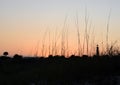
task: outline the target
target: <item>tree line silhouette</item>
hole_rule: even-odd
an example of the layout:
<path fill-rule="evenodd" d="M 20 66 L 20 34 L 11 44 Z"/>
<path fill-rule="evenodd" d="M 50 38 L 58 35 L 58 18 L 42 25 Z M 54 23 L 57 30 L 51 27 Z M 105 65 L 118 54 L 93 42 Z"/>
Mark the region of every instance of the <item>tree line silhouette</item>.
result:
<path fill-rule="evenodd" d="M 65 56 L 60 56 L 58 55 L 54 56 L 50 55 L 46 58 L 44 57 L 24 57 L 20 55 L 16 54 L 12 58 L 8 56 L 9 53 L 4 51 L 3 56 L 0 57 L 0 84 L 3 85 L 31 85 L 32 82 L 36 82 L 39 83 L 35 85 L 56 85 L 57 83 L 61 85 L 71 84 L 72 81 L 81 82 L 79 83 L 84 83 L 87 81 L 94 83 L 97 85 L 115 85 L 116 82 L 114 78 L 114 80 L 111 84 L 108 82 L 112 81 L 110 76 L 120 76 L 120 54 L 114 55 L 104 55 L 100 56 L 97 54 L 91 57 L 87 56 L 88 55 L 78 56 L 72 55 L 68 58 L 65 58 Z M 106 84 L 103 84 L 103 80 L 107 79 L 106 78 L 106 76 L 108 80 L 107 80 Z M 99 53 L 98 50 L 97 48 L 97 53 Z M 72 85 L 74 85 L 73 83 Z"/>

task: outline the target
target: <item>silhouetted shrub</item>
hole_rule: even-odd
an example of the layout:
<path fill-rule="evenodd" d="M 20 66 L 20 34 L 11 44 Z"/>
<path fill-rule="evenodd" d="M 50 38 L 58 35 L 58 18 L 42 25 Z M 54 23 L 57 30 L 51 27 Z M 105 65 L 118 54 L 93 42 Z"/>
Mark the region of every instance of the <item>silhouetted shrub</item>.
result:
<path fill-rule="evenodd" d="M 4 54 L 2 55 L 7 56 L 9 53 L 7 51 L 2 53 Z"/>
<path fill-rule="evenodd" d="M 23 56 L 16 54 L 12 57 L 15 59 L 19 59 L 18 60 L 23 58 L 21 57 Z"/>

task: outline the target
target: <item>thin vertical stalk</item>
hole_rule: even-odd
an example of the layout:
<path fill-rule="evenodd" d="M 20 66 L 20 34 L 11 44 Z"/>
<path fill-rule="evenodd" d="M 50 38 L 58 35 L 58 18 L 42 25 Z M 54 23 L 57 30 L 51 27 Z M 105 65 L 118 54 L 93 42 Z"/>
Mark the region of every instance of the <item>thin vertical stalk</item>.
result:
<path fill-rule="evenodd" d="M 49 31 L 49 56 L 51 53 L 51 48 L 50 45 L 51 47 L 51 43 L 50 32 L 50 28 Z"/>
<path fill-rule="evenodd" d="M 35 49 L 36 49 L 35 55 L 33 56 L 37 57 L 38 56 L 39 46 L 39 41 L 38 41 Z"/>
<path fill-rule="evenodd" d="M 106 40 L 106 47 L 107 53 L 108 55 L 109 47 L 108 43 L 109 41 L 109 26 L 111 14 L 111 9 L 110 9 L 107 22 L 107 27 Z"/>
<path fill-rule="evenodd" d="M 56 27 L 55 36 L 55 40 L 54 45 L 55 55 L 57 55 L 57 45 L 56 47 L 57 43 L 57 38 L 56 40 L 57 33 L 57 29 Z"/>
<path fill-rule="evenodd" d="M 67 58 L 69 56 L 68 45 L 68 28 L 66 31 L 66 39 L 67 41 L 66 46 L 67 56 L 66 54 Z"/>
<path fill-rule="evenodd" d="M 88 20 L 87 13 L 87 9 L 85 9 L 85 32 L 83 44 L 83 54 L 84 52 L 85 42 L 86 40 L 86 51 L 88 55 Z"/>
<path fill-rule="evenodd" d="M 61 44 L 61 55 L 64 55 L 65 57 L 65 29 L 67 17 L 66 15 L 64 22 L 62 31 Z"/>
<path fill-rule="evenodd" d="M 47 33 L 47 28 L 46 30 L 43 37 L 42 44 L 42 56 L 44 56 L 45 52 L 45 41 Z"/>
<path fill-rule="evenodd" d="M 78 56 L 82 55 L 81 54 L 80 51 L 81 53 L 81 47 L 80 42 L 80 38 L 79 25 L 78 14 L 76 12 L 76 24 L 77 32 L 78 44 Z"/>

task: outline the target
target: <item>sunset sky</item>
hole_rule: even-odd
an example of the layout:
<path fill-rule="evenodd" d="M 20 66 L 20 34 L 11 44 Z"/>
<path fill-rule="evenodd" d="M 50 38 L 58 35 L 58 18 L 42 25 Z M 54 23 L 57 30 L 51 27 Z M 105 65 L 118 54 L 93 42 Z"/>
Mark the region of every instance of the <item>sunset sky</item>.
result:
<path fill-rule="evenodd" d="M 47 55 L 49 51 L 49 45 L 51 50 L 53 49 L 55 52 L 55 48 L 54 44 L 56 41 L 57 45 L 56 46 L 58 55 L 60 53 L 61 45 L 61 38 L 62 34 L 63 34 L 65 38 L 65 49 L 70 52 L 68 53 L 71 54 L 76 54 L 77 48 L 77 28 L 75 27 L 79 26 L 80 38 L 81 42 L 81 46 L 83 46 L 85 30 L 85 16 L 87 17 L 88 21 L 88 31 L 90 37 L 89 44 L 89 51 L 91 48 L 90 46 L 92 46 L 93 51 L 95 46 L 99 44 L 101 50 L 102 45 L 105 46 L 106 42 L 106 34 L 107 28 L 106 28 L 108 17 L 110 11 L 109 30 L 109 44 L 114 43 L 117 39 L 117 43 L 119 46 L 120 40 L 120 0 L 0 0 L 0 54 L 1 56 L 4 51 L 8 51 L 10 55 L 14 55 L 16 53 L 27 56 L 33 56 L 36 52 L 37 48 L 38 50 L 38 56 L 42 55 L 43 45 L 45 45 L 44 48 L 44 53 L 43 55 Z M 78 25 L 74 24 L 78 19 Z M 94 45 L 93 47 L 92 43 L 94 39 Z M 66 42 L 67 42 L 68 39 L 68 45 Z M 52 53 L 52 51 L 49 52 Z"/>

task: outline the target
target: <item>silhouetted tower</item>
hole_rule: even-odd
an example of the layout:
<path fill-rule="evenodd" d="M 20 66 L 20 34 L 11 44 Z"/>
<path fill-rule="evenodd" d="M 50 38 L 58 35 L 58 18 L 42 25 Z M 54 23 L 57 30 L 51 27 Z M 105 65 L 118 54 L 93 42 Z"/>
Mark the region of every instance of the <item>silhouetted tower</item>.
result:
<path fill-rule="evenodd" d="M 99 56 L 99 46 L 97 44 L 96 51 L 96 56 Z"/>

